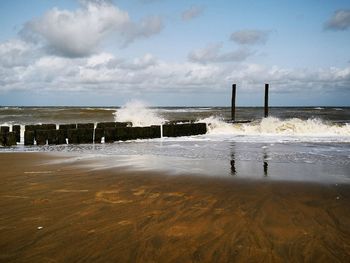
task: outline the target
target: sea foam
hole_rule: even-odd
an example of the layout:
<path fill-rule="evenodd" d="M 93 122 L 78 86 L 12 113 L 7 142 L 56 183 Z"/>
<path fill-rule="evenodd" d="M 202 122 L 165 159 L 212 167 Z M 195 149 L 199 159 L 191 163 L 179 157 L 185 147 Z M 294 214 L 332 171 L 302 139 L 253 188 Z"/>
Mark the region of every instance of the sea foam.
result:
<path fill-rule="evenodd" d="M 282 120 L 274 117 L 270 117 L 249 123 L 235 124 L 226 123 L 222 119 L 215 117 L 210 117 L 199 121 L 208 123 L 208 134 L 221 134 L 246 135 L 254 135 L 252 136 L 260 135 L 264 136 L 264 135 L 309 136 L 320 137 L 324 136 L 331 137 L 346 136 L 346 137 L 350 136 L 350 124 L 336 124 L 323 121 L 319 119 L 310 119 L 304 120 L 297 118 L 288 119 Z"/>

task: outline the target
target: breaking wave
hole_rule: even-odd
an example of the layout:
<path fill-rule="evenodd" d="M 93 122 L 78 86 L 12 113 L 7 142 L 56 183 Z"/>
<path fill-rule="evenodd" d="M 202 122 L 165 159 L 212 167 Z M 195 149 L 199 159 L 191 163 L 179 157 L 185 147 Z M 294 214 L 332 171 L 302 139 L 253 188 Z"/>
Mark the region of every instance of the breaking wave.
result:
<path fill-rule="evenodd" d="M 342 124 L 336 124 L 325 122 L 319 119 L 310 119 L 304 120 L 297 118 L 287 119 L 283 120 L 273 117 L 264 118 L 264 119 L 250 123 L 238 124 L 230 124 L 225 122 L 219 118 L 215 117 L 209 117 L 200 121 L 208 123 L 209 134 L 223 134 L 246 135 L 261 135 L 298 136 L 326 137 L 343 136 L 350 137 L 350 123 Z"/>
<path fill-rule="evenodd" d="M 163 124 L 166 120 L 161 117 L 157 114 L 157 111 L 150 108 L 143 102 L 138 100 L 134 100 L 127 103 L 121 108 L 117 110 L 113 114 L 116 122 L 132 122 L 133 126 L 137 126 L 141 127 L 155 125 L 159 125 Z"/>

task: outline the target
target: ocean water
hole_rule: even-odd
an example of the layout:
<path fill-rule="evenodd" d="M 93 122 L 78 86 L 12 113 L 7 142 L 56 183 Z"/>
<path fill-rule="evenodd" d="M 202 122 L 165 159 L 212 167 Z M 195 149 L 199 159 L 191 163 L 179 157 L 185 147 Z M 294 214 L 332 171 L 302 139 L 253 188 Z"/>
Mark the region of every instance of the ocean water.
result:
<path fill-rule="evenodd" d="M 64 145 L 54 146 L 26 146 L 22 143 L 15 147 L 1 147 L 0 152 L 21 151 L 72 153 L 70 161 L 91 160 L 89 169 L 103 169 L 109 167 L 122 167 L 135 170 L 164 171 L 170 174 L 192 174 L 261 180 L 280 180 L 331 183 L 350 183 L 350 108 L 338 107 L 314 107 L 298 108 L 274 107 L 270 109 L 270 117 L 263 119 L 263 109 L 255 107 L 237 108 L 236 113 L 236 120 L 251 120 L 251 123 L 239 124 L 230 124 L 224 121 L 230 118 L 230 107 L 172 107 L 150 108 L 139 102 L 133 102 L 121 107 L 96 108 L 84 107 L 0 107 L 0 125 L 51 123 L 55 124 L 115 121 L 132 121 L 134 126 L 145 126 L 164 123 L 169 120 L 191 120 L 208 123 L 208 134 L 198 136 L 117 142 L 110 144 Z"/>

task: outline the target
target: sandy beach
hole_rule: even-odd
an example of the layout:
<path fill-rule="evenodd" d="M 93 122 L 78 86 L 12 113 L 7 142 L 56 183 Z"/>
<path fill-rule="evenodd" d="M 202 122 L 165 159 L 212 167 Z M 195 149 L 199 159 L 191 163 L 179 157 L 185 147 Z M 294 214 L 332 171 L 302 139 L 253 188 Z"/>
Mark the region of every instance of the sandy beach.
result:
<path fill-rule="evenodd" d="M 50 160 L 67 157 L 38 153 L 0 153 L 0 160 L 0 262 L 347 262 L 350 255 L 350 185 L 322 184 L 215 178 L 183 175 L 178 176 L 147 172 L 135 172 L 118 169 L 90 170 L 76 163 L 56 164 L 47 165 Z"/>

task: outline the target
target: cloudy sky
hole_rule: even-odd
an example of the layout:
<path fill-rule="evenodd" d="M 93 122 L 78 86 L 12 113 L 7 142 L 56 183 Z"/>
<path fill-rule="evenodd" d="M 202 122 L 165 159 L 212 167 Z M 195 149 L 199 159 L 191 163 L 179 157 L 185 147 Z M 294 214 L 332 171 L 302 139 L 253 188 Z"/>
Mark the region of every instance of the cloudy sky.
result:
<path fill-rule="evenodd" d="M 175 0 L 20 0 L 0 1 L 0 105 L 61 105 L 120 106 L 133 99 L 141 99 L 154 106 L 221 106 L 230 104 L 231 83 L 237 83 L 237 103 L 241 106 L 259 106 L 263 104 L 264 83 L 271 83 L 270 104 L 284 106 L 313 105 L 350 106 L 350 2 L 346 0 L 296 0 L 292 1 L 278 0 Z"/>

